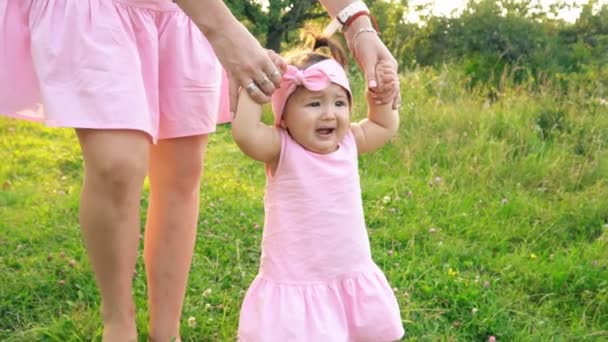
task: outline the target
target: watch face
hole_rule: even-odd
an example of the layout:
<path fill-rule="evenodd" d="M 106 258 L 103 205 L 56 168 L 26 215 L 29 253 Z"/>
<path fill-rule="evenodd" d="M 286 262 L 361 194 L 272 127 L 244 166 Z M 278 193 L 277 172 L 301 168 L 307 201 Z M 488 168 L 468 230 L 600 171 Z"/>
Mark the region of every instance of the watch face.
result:
<path fill-rule="evenodd" d="M 369 11 L 367 7 L 364 2 L 360 1 L 357 1 L 350 4 L 345 8 L 338 13 L 337 18 L 339 22 L 343 24 L 355 13 L 361 11 Z"/>
<path fill-rule="evenodd" d="M 350 12 L 349 13 L 348 8 L 344 10 L 338 15 L 338 20 L 343 24 L 345 23 L 350 16 Z"/>

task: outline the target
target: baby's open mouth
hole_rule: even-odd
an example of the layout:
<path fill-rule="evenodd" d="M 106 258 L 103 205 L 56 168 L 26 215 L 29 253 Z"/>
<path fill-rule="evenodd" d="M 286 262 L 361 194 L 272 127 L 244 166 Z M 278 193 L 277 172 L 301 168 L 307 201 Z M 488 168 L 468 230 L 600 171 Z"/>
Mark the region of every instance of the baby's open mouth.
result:
<path fill-rule="evenodd" d="M 336 130 L 333 128 L 320 128 L 316 130 L 317 133 L 323 135 L 327 135 L 331 134 Z"/>

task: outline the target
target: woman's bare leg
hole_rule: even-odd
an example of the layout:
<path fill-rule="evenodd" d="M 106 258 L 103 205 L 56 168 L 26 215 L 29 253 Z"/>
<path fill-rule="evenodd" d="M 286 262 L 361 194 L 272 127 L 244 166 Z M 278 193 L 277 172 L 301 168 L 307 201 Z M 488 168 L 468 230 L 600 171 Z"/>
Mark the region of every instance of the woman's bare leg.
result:
<path fill-rule="evenodd" d="M 194 247 L 199 209 L 199 191 L 205 151 L 208 139 L 207 135 L 163 140 L 151 148 L 149 173 L 151 189 L 146 228 L 144 254 L 148 280 L 150 320 L 150 341 L 169 342 L 174 338 L 179 341 L 179 332 L 182 307 Z"/>
<path fill-rule="evenodd" d="M 84 179 L 80 203 L 80 223 L 85 244 L 101 295 L 102 313 L 104 327 L 103 342 L 126 341 L 136 341 L 135 309 L 132 298 L 132 282 L 137 254 L 140 225 L 140 198 L 143 182 L 147 171 L 149 144 L 149 136 L 137 131 L 76 129 L 84 159 Z"/>

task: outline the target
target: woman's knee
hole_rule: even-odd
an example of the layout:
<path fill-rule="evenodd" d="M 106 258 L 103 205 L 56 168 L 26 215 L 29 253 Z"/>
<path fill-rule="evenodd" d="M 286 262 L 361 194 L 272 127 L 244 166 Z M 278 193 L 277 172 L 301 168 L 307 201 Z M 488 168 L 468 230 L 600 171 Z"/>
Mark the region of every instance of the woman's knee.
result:
<path fill-rule="evenodd" d="M 165 189 L 170 188 L 173 193 L 180 196 L 187 197 L 197 194 L 199 189 L 201 176 L 203 171 L 203 158 L 193 157 L 186 161 L 182 161 L 178 163 L 167 167 L 163 173 L 162 179 L 158 179 L 156 180 L 162 182 Z M 154 179 L 152 179 L 152 184 L 154 187 Z"/>
<path fill-rule="evenodd" d="M 110 195 L 118 200 L 134 191 L 140 191 L 147 172 L 149 143 L 145 135 L 137 132 L 125 131 L 77 130 L 82 149 L 85 169 L 85 186 L 101 195 L 105 194 Z"/>
<path fill-rule="evenodd" d="M 184 139 L 177 139 L 172 141 L 160 143 L 165 145 L 162 145 L 153 148 L 150 172 L 150 177 L 152 189 L 159 188 L 170 191 L 179 196 L 190 196 L 198 193 L 200 182 L 204 167 L 204 158 L 207 140 L 207 136 L 201 136 Z"/>
<path fill-rule="evenodd" d="M 91 165 L 85 165 L 85 183 L 94 188 L 97 193 L 101 194 L 105 193 L 116 201 L 120 202 L 135 192 L 140 193 L 146 173 L 147 167 L 146 159 L 141 156 L 121 154 L 109 157 L 103 160 L 98 161 Z"/>
<path fill-rule="evenodd" d="M 93 165 L 84 166 L 88 177 L 92 177 L 97 182 L 112 188 L 127 188 L 135 186 L 141 186 L 146 175 L 147 165 L 146 159 L 142 156 L 132 155 L 116 155 L 97 162 Z"/>

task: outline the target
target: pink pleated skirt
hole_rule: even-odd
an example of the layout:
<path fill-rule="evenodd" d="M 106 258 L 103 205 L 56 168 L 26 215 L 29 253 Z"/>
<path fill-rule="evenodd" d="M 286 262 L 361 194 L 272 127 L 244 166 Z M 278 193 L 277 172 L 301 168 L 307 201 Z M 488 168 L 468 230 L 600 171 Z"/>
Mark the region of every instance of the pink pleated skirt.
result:
<path fill-rule="evenodd" d="M 230 121 L 226 76 L 208 41 L 184 13 L 169 0 L 0 0 L 0 114 L 30 120 L 41 121 L 50 126 L 101 129 L 133 129 L 148 133 L 153 141 L 214 132 L 216 124 Z"/>
<path fill-rule="evenodd" d="M 284 283 L 258 275 L 248 290 L 241 308 L 238 332 L 238 342 L 314 342 L 318 341 L 337 342 L 389 342 L 398 341 L 405 335 L 397 300 L 385 276 L 376 265 L 372 264 L 369 269 L 358 274 L 351 274 L 330 280 L 305 283 Z"/>

